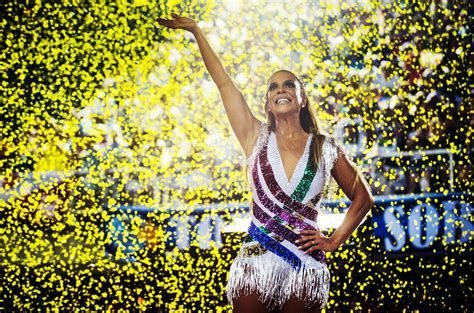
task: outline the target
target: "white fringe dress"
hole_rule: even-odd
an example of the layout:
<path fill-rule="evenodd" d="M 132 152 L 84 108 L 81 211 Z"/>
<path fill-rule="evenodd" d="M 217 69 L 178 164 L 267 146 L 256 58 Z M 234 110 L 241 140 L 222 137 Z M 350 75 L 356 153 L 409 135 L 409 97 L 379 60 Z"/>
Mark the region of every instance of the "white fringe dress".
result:
<path fill-rule="evenodd" d="M 242 294 L 247 295 L 253 293 L 259 294 L 260 301 L 267 303 L 269 308 L 281 307 L 292 296 L 305 301 L 308 307 L 318 303 L 322 307 L 326 307 L 330 286 L 330 274 L 326 265 L 325 252 L 320 250 L 307 254 L 298 249 L 294 241 L 298 239 L 297 230 L 306 229 L 318 229 L 317 217 L 320 210 L 319 205 L 324 187 L 329 178 L 332 167 L 342 151 L 332 138 L 326 137 L 323 146 L 322 158 L 317 167 L 313 167 L 313 134 L 309 136 L 303 154 L 296 167 L 292 178 L 288 182 L 278 149 L 274 131 L 269 132 L 268 125 L 262 123 L 259 138 L 248 161 L 252 186 L 252 198 L 251 208 L 252 218 L 247 235 L 237 256 L 230 268 L 227 285 L 227 297 L 230 303 Z"/>

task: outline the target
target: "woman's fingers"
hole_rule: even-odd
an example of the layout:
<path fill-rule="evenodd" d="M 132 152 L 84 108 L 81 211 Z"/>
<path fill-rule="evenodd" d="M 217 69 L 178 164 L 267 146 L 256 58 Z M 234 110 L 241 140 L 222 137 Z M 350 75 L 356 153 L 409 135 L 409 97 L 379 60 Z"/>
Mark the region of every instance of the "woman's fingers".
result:
<path fill-rule="evenodd" d="M 175 20 L 170 20 L 159 18 L 158 17 L 157 21 L 159 24 L 167 27 L 174 28 L 178 27 L 177 22 L 176 24 Z"/>
<path fill-rule="evenodd" d="M 320 230 L 302 230 L 297 233 L 301 236 L 300 237 L 299 239 L 294 242 L 296 243 L 303 242 L 316 238 L 321 235 L 319 231 Z"/>
<path fill-rule="evenodd" d="M 295 243 L 300 245 L 297 247 L 302 250 L 305 249 L 305 253 L 308 253 L 313 251 L 317 249 L 321 243 L 320 240 L 321 236 L 319 230 L 300 230 L 299 233 L 301 237 L 297 240 L 296 239 Z"/>
<path fill-rule="evenodd" d="M 306 249 L 313 246 L 318 244 L 318 241 L 316 237 L 311 237 L 313 238 L 309 238 L 305 243 L 300 244 L 299 249 Z"/>
<path fill-rule="evenodd" d="M 168 24 L 170 21 L 165 19 L 159 18 L 156 19 L 156 20 L 159 24 L 164 25 Z"/>
<path fill-rule="evenodd" d="M 155 20 L 161 25 L 163 25 L 170 28 L 177 29 L 183 29 L 188 31 L 192 31 L 197 25 L 195 21 L 189 18 L 185 17 L 183 17 L 175 13 L 171 13 L 171 14 L 173 18 L 172 19 L 168 19 L 158 18 Z"/>
<path fill-rule="evenodd" d="M 313 245 L 317 243 L 317 235 L 314 235 L 310 236 L 304 236 L 294 242 L 300 246 L 297 246 L 301 249 L 304 249 Z"/>
<path fill-rule="evenodd" d="M 298 233 L 298 234 L 303 235 L 309 235 L 320 234 L 320 231 L 317 229 L 313 229 L 315 230 L 308 229 L 310 230 L 300 230 Z"/>
<path fill-rule="evenodd" d="M 310 253 L 316 250 L 320 250 L 320 247 L 316 246 L 318 245 L 314 245 L 312 246 L 303 253 L 307 254 Z"/>
<path fill-rule="evenodd" d="M 318 237 L 315 235 L 312 235 L 308 236 L 303 236 L 299 238 L 299 239 L 294 242 L 296 243 L 300 243 L 302 244 L 310 240 L 316 239 Z"/>
<path fill-rule="evenodd" d="M 172 15 L 173 19 L 167 19 L 161 18 L 157 18 L 157 20 L 168 21 L 174 21 L 179 18 L 181 18 L 181 16 L 175 13 L 171 13 L 171 17 Z"/>

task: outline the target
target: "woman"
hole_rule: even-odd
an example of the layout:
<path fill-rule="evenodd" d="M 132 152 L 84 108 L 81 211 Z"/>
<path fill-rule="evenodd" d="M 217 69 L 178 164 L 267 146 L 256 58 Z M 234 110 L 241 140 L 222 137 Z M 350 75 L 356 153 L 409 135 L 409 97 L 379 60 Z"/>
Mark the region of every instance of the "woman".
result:
<path fill-rule="evenodd" d="M 252 220 L 247 237 L 237 257 L 231 266 L 227 288 L 227 295 L 235 312 L 316 312 L 326 305 L 329 291 L 330 276 L 326 264 L 325 251 L 334 251 L 352 234 L 373 205 L 373 199 L 366 182 L 332 138 L 321 134 L 311 109 L 301 81 L 291 72 L 284 70 L 277 71 L 269 79 L 265 107 L 268 117 L 268 123 L 264 124 L 254 117 L 241 93 L 209 45 L 202 31 L 192 19 L 172 14 L 172 20 L 158 18 L 159 24 L 175 29 L 183 29 L 192 33 L 195 37 L 206 67 L 218 88 L 232 128 L 245 153 L 250 169 L 253 199 L 251 206 Z M 351 201 L 351 205 L 340 227 L 329 237 L 323 236 L 317 225 L 317 218 L 322 191 L 331 174 Z"/>

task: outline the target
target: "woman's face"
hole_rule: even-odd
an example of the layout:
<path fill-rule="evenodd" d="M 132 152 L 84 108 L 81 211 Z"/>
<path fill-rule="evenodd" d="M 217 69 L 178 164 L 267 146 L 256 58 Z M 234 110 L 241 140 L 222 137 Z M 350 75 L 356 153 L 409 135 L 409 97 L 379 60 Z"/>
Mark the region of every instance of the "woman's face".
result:
<path fill-rule="evenodd" d="M 290 73 L 284 71 L 278 72 L 271 76 L 267 86 L 267 94 L 268 108 L 275 116 L 280 115 L 286 115 L 294 112 L 298 113 L 302 105 L 304 105 L 304 100 L 302 96 L 302 89 L 297 79 Z"/>

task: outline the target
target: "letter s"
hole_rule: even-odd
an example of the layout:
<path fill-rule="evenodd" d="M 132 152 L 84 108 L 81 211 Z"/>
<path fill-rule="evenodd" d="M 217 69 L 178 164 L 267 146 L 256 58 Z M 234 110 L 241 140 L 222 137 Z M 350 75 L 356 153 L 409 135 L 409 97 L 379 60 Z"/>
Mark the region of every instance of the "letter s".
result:
<path fill-rule="evenodd" d="M 399 251 L 405 245 L 406 241 L 406 237 L 405 232 L 399 218 L 394 214 L 397 213 L 401 216 L 404 215 L 403 207 L 401 205 L 393 207 L 389 206 L 385 211 L 384 209 L 383 219 L 388 232 L 392 235 L 396 242 L 395 246 L 391 243 L 394 242 L 389 238 L 384 238 L 385 250 L 388 251 Z"/>

